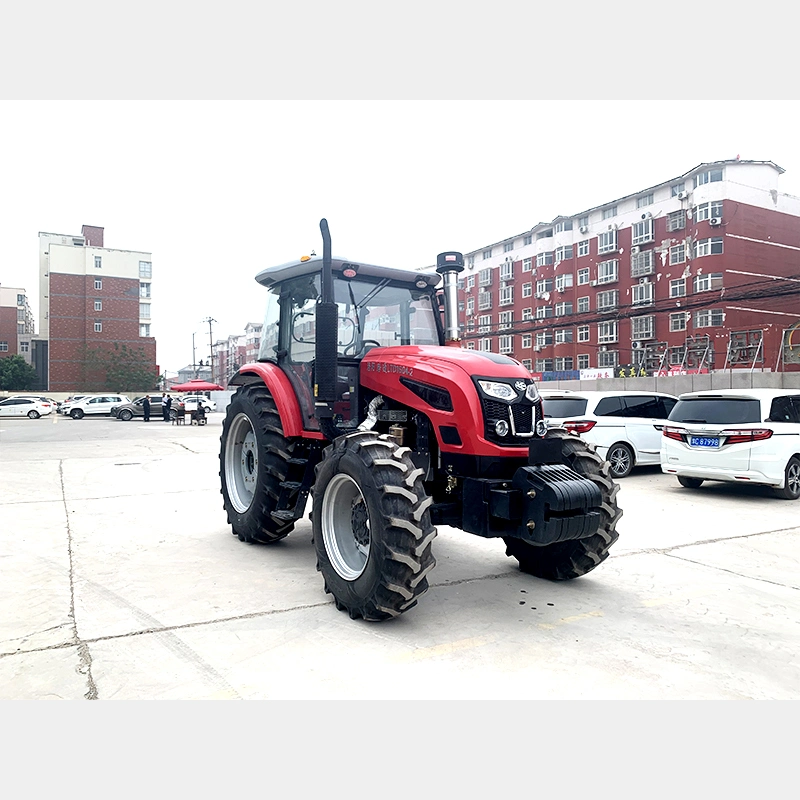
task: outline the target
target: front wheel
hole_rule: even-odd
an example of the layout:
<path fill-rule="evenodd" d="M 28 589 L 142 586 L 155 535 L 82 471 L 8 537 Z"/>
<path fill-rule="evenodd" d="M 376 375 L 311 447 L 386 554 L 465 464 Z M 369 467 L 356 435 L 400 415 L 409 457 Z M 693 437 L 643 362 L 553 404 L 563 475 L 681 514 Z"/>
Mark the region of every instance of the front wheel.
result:
<path fill-rule="evenodd" d="M 70 412 L 70 416 L 74 419 L 78 420 L 84 417 L 84 412 L 80 409 L 72 409 Z"/>
<path fill-rule="evenodd" d="M 122 409 L 117 415 L 118 419 L 125 421 L 129 421 L 132 419 L 133 415 L 132 411 L 129 409 Z"/>
<path fill-rule="evenodd" d="M 774 489 L 775 494 L 782 499 L 796 500 L 800 498 L 800 459 L 794 455 L 788 462 L 785 471 L 785 481 L 783 489 Z"/>
<path fill-rule="evenodd" d="M 427 575 L 436 564 L 430 546 L 436 535 L 428 509 L 433 502 L 422 486 L 423 469 L 415 467 L 407 448 L 402 448 L 389 436 L 366 431 L 340 437 L 324 451 L 323 459 L 317 467 L 313 506 L 313 534 L 318 570 L 322 573 L 325 591 L 332 594 L 337 609 L 347 611 L 351 618 L 378 621 L 397 616 L 415 606 L 428 587 Z"/>
<path fill-rule="evenodd" d="M 40 414 L 35 410 L 30 410 L 27 415 L 30 419 L 36 419 L 40 417 Z"/>
<path fill-rule="evenodd" d="M 562 454 L 567 465 L 581 476 L 594 482 L 600 490 L 602 500 L 600 508 L 601 523 L 597 532 L 588 538 L 554 543 L 549 545 L 537 546 L 514 537 L 503 537 L 506 544 L 506 556 L 517 558 L 521 571 L 550 580 L 564 580 L 582 576 L 595 568 L 608 557 L 609 549 L 619 537 L 615 527 L 622 514 L 616 502 L 619 486 L 612 480 L 608 463 L 603 461 L 583 440 L 563 429 L 558 428 L 549 430 L 546 438 L 561 440 Z"/>

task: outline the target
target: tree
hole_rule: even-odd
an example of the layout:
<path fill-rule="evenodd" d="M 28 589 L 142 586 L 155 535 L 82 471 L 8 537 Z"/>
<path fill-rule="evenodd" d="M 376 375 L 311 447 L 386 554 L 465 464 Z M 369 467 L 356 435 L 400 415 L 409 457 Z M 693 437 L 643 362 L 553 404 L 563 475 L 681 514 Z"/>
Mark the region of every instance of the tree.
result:
<path fill-rule="evenodd" d="M 84 383 L 88 391 L 121 391 L 129 389 L 140 389 L 144 391 L 155 390 L 158 379 L 151 363 L 142 348 L 134 348 L 114 341 L 113 349 L 87 348 L 84 360 Z"/>
<path fill-rule="evenodd" d="M 37 374 L 34 368 L 26 362 L 22 356 L 17 355 L 13 355 L 5 358 L 0 358 L 0 389 L 13 391 L 28 390 L 33 388 L 37 380 Z"/>

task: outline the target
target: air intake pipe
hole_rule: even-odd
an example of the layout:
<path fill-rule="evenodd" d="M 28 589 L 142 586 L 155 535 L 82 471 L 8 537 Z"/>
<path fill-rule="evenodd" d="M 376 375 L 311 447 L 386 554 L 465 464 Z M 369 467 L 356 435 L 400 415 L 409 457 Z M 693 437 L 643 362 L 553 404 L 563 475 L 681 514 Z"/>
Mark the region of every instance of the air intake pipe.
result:
<path fill-rule="evenodd" d="M 443 276 L 444 287 L 445 345 L 458 345 L 461 339 L 460 335 L 458 317 L 457 284 L 457 275 L 464 270 L 463 254 L 459 252 L 446 252 L 438 254 L 436 271 Z"/>

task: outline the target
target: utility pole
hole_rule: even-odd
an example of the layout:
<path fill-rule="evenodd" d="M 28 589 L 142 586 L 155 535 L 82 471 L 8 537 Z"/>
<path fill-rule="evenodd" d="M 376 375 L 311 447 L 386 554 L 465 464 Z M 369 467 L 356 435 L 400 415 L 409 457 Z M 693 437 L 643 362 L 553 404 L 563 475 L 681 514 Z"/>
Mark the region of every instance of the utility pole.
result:
<path fill-rule="evenodd" d="M 193 341 L 193 358 L 192 365 L 195 379 L 198 377 L 196 362 L 195 335 L 195 331 L 192 335 Z"/>
<path fill-rule="evenodd" d="M 210 360 L 211 366 L 211 382 L 215 382 L 214 379 L 214 363 L 213 342 L 212 327 L 212 323 L 217 321 L 209 316 L 203 321 L 208 323 L 209 327 Z"/>

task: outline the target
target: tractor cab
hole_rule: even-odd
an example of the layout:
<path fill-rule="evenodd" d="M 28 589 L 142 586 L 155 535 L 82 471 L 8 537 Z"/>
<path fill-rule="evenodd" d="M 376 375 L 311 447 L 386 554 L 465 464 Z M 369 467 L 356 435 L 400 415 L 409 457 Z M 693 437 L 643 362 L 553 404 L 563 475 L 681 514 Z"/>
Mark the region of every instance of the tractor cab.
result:
<path fill-rule="evenodd" d="M 403 345 L 440 345 L 443 340 L 443 329 L 435 288 L 440 279 L 438 274 L 402 270 L 332 258 L 333 300 L 336 305 L 336 395 L 333 401 L 333 412 L 341 424 L 357 423 L 357 395 L 359 383 L 359 364 L 372 348 Z M 298 398 L 305 428 L 320 429 L 316 417 L 314 383 L 319 331 L 317 309 L 321 296 L 323 259 L 305 257 L 299 261 L 265 269 L 255 279 L 269 289 L 258 361 L 274 361 L 288 377 Z"/>

